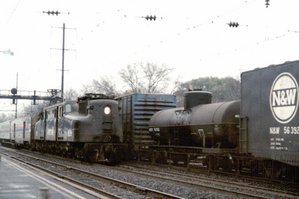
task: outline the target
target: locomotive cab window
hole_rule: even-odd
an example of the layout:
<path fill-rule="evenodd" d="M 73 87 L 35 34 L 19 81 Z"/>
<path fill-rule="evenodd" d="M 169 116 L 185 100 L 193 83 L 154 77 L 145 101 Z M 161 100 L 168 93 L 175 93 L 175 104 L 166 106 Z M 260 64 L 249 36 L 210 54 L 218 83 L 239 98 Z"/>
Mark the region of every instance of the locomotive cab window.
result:
<path fill-rule="evenodd" d="M 72 110 L 71 104 L 66 104 L 65 107 L 65 113 L 67 114 L 73 111 Z"/>

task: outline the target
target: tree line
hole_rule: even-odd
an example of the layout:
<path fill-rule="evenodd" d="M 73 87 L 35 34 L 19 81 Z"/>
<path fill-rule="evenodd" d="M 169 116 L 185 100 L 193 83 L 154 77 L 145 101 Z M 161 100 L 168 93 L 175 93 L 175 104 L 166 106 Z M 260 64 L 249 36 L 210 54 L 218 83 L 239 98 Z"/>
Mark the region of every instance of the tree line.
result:
<path fill-rule="evenodd" d="M 116 84 L 110 79 L 106 77 L 103 77 L 98 80 L 93 80 L 91 84 L 83 86 L 82 93 L 90 93 L 92 92 L 101 93 L 112 96 L 119 96 L 137 92 L 142 93 L 164 93 L 173 94 L 178 97 L 182 96 L 188 90 L 199 90 L 208 91 L 213 94 L 213 102 L 217 102 L 235 100 L 240 98 L 240 81 L 232 77 L 219 78 L 217 77 L 200 77 L 186 82 L 182 82 L 177 79 L 173 85 L 169 85 L 170 76 L 172 75 L 173 69 L 165 66 L 165 65 L 160 66 L 152 63 L 136 63 L 129 65 L 120 71 L 119 74 L 122 80 L 127 87 L 127 89 L 121 91 L 117 90 Z M 73 91 L 64 94 L 70 99 L 75 96 Z"/>

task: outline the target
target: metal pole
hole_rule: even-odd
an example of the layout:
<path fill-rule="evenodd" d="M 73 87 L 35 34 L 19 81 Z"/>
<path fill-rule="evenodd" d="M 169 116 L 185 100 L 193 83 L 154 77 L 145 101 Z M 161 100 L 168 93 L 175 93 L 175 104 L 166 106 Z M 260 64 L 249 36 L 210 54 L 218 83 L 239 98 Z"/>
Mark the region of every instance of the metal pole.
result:
<path fill-rule="evenodd" d="M 15 106 L 15 118 L 17 118 L 17 117 L 18 103 L 16 98 L 15 103 L 16 103 Z M 18 89 L 18 72 L 16 75 L 16 89 Z"/>
<path fill-rule="evenodd" d="M 62 49 L 62 72 L 61 87 L 61 96 L 63 102 L 64 100 L 64 60 L 65 44 L 65 25 L 63 22 L 63 34 Z"/>

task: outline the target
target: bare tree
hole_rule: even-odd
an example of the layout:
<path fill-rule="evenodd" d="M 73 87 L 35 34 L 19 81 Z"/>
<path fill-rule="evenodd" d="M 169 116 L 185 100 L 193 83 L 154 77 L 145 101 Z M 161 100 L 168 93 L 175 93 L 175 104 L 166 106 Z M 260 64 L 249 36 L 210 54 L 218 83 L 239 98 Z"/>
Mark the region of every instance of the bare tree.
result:
<path fill-rule="evenodd" d="M 140 92 L 140 90 L 139 90 L 141 85 L 139 81 L 141 81 L 141 78 L 139 76 L 139 71 L 136 64 L 132 65 L 127 65 L 126 69 L 122 69 L 120 72 L 120 75 L 124 82 L 131 88 L 132 92 Z"/>
<path fill-rule="evenodd" d="M 99 81 L 97 80 L 93 80 L 91 84 L 92 85 L 84 85 L 82 90 L 84 94 L 85 93 L 100 93 L 111 96 L 118 96 L 119 94 L 119 93 L 116 88 L 115 84 L 107 77 L 102 77 Z"/>
<path fill-rule="evenodd" d="M 145 75 L 145 78 L 148 82 L 146 90 L 147 93 L 153 93 L 160 92 L 165 89 L 168 85 L 167 83 L 169 79 L 169 73 L 173 70 L 163 65 L 160 67 L 151 63 L 146 63 L 145 66 L 142 67 Z"/>
<path fill-rule="evenodd" d="M 42 111 L 44 107 L 45 107 L 49 106 L 49 102 L 47 101 L 40 101 L 35 105 L 31 105 L 31 104 L 24 106 L 22 112 L 17 116 L 21 117 L 30 115 L 31 116 Z"/>
<path fill-rule="evenodd" d="M 103 78 L 103 77 L 99 80 L 101 81 L 93 80 L 93 86 L 95 90 L 97 93 L 101 93 L 110 96 L 115 96 L 119 95 L 119 93 L 116 89 L 116 85 L 109 79 L 107 78 Z"/>
<path fill-rule="evenodd" d="M 80 92 L 84 94 L 87 93 L 95 93 L 95 91 L 92 85 L 93 84 L 87 84 L 83 85 L 83 87 Z"/>
<path fill-rule="evenodd" d="M 14 114 L 10 114 L 9 112 L 9 114 L 1 113 L 0 116 L 0 122 L 3 122 L 14 118 Z"/>
<path fill-rule="evenodd" d="M 169 75 L 172 70 L 163 65 L 161 66 L 156 65 L 152 63 L 148 63 L 144 64 L 143 63 L 140 63 L 132 65 L 127 65 L 127 68 L 120 71 L 120 75 L 124 82 L 129 86 L 133 93 L 134 92 L 156 93 L 163 91 L 168 85 L 167 83 L 169 79 Z"/>
<path fill-rule="evenodd" d="M 73 89 L 69 89 L 65 91 L 64 96 L 65 100 L 76 100 L 77 99 L 79 95 L 77 91 Z"/>

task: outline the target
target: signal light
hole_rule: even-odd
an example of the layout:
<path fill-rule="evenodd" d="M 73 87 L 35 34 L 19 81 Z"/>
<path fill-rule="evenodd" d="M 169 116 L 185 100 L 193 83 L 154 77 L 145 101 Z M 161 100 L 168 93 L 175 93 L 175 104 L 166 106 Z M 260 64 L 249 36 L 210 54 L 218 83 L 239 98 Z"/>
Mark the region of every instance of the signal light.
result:
<path fill-rule="evenodd" d="M 229 27 L 236 27 L 236 29 L 239 25 L 239 23 L 237 22 L 230 22 L 228 23 Z"/>

